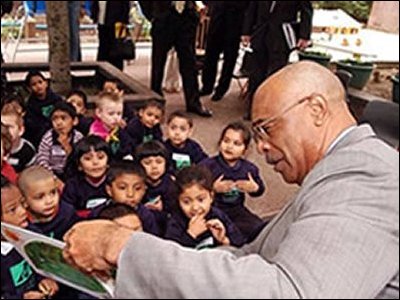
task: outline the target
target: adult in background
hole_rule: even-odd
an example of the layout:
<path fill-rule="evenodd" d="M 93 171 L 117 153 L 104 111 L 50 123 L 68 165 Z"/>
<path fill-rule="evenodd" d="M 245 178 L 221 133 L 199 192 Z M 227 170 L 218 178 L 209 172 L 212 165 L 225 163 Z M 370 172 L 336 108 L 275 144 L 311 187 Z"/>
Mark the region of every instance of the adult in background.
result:
<path fill-rule="evenodd" d="M 213 93 L 216 81 L 219 61 L 221 53 L 223 53 L 223 66 L 215 92 L 211 99 L 214 101 L 220 101 L 229 89 L 236 63 L 241 39 L 244 17 L 249 1 L 203 1 L 207 4 L 210 16 L 210 25 L 208 33 L 206 53 L 203 71 L 202 72 L 202 81 L 203 85 L 200 93 L 202 97 Z"/>
<path fill-rule="evenodd" d="M 335 75 L 325 68 L 312 62 L 301 62 L 285 68 L 268 79 L 257 92 L 253 108 L 253 127 L 260 152 L 287 183 L 296 183 L 302 187 L 276 218 L 270 222 L 254 242 L 241 248 L 221 248 L 217 250 L 195 251 L 140 233 L 135 233 L 111 223 L 86 223 L 75 226 L 64 238 L 67 244 L 65 257 L 87 272 L 104 273 L 117 265 L 116 298 L 150 299 L 399 299 L 399 153 L 379 139 L 369 125 L 358 126 L 348 109 L 344 88 Z M 151 288 L 155 281 L 158 287 Z"/>
<path fill-rule="evenodd" d="M 205 9 L 197 1 L 139 1 L 146 18 L 152 22 L 152 30 L 151 34 L 153 40 L 151 82 L 151 88 L 162 96 L 162 85 L 167 57 L 169 50 L 174 47 L 178 56 L 180 72 L 182 79 L 187 111 L 203 117 L 211 117 L 212 113 L 201 104 L 199 97 L 199 86 L 197 77 L 195 47 L 196 32 L 199 21 L 199 15 L 198 10 Z"/>
<path fill-rule="evenodd" d="M 81 61 L 82 59 L 81 49 L 80 42 L 80 21 L 81 1 L 68 1 L 69 26 L 70 34 L 70 61 L 73 62 Z"/>

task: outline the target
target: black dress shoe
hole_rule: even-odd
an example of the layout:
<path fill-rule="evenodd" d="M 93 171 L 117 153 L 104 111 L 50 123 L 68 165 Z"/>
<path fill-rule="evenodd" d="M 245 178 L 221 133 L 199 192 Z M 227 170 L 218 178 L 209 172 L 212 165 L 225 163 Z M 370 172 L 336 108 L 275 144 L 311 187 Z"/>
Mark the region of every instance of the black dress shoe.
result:
<path fill-rule="evenodd" d="M 217 102 L 223 99 L 224 95 L 223 95 L 216 93 L 212 96 L 211 100 L 215 102 Z"/>
<path fill-rule="evenodd" d="M 206 117 L 208 118 L 213 116 L 211 115 L 213 115 L 211 111 L 201 106 L 197 107 L 192 107 L 187 109 L 187 112 L 190 113 L 196 114 L 202 117 Z"/>
<path fill-rule="evenodd" d="M 212 94 L 212 90 L 207 90 L 204 89 L 200 90 L 199 94 L 201 97 L 208 96 Z"/>

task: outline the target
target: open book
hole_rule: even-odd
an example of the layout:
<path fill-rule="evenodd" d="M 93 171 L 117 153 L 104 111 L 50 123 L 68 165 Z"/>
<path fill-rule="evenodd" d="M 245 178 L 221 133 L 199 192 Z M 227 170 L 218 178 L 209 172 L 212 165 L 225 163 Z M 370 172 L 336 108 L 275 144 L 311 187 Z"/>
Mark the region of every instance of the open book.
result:
<path fill-rule="evenodd" d="M 105 299 L 109 299 L 113 297 L 115 287 L 113 279 L 105 282 L 97 278 L 89 276 L 70 266 L 64 259 L 62 253 L 65 243 L 52 239 L 40 234 L 1 222 L 1 235 L 8 240 L 32 267 L 38 274 L 51 279 L 98 298 Z"/>

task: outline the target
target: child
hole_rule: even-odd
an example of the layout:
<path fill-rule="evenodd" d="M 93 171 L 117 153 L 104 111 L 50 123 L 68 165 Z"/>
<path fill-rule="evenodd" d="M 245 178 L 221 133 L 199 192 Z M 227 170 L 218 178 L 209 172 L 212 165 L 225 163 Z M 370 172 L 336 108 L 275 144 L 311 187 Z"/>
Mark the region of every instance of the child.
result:
<path fill-rule="evenodd" d="M 119 225 L 135 231 L 143 231 L 142 223 L 135 209 L 130 206 L 123 204 L 112 204 L 105 207 L 99 212 L 98 219 L 104 219 L 113 221 Z"/>
<path fill-rule="evenodd" d="M 18 174 L 26 168 L 34 164 L 36 156 L 36 151 L 32 144 L 22 137 L 25 130 L 23 116 L 15 106 L 7 105 L 2 108 L 1 114 L 1 120 L 3 124 L 7 127 L 11 136 L 12 146 L 10 153 L 8 157 L 8 162 L 15 170 Z"/>
<path fill-rule="evenodd" d="M 108 171 L 107 176 L 107 184 L 106 189 L 111 200 L 102 206 L 97 208 L 93 211 L 92 216 L 96 219 L 101 210 L 113 203 L 125 204 L 135 209 L 143 225 L 143 231 L 159 236 L 160 230 L 155 217 L 155 214 L 144 206 L 141 202 L 146 192 L 146 187 L 145 180 L 146 176 L 143 168 L 139 165 L 131 161 L 122 161 L 112 165 Z"/>
<path fill-rule="evenodd" d="M 163 136 L 160 124 L 164 114 L 164 108 L 162 104 L 154 100 L 145 103 L 144 107 L 139 110 L 138 117 L 131 120 L 128 124 L 127 128 L 125 129 L 130 139 L 130 153 L 134 153 L 136 149 L 140 144 L 155 140 L 162 142 Z"/>
<path fill-rule="evenodd" d="M 78 122 L 76 110 L 71 104 L 64 102 L 55 103 L 51 116 L 53 128 L 46 133 L 43 137 L 38 150 L 37 160 L 37 164 L 43 166 L 55 174 L 63 181 L 65 180 L 64 171 L 67 161 L 68 156 L 72 153 L 73 148 L 76 143 L 84 137 L 81 133 L 74 129 Z"/>
<path fill-rule="evenodd" d="M 7 159 L 11 151 L 12 147 L 12 138 L 10 133 L 7 127 L 2 124 L 1 125 L 1 175 L 5 177 L 11 182 L 15 184 L 17 181 L 17 175 L 13 167 L 9 164 L 8 165 Z"/>
<path fill-rule="evenodd" d="M 50 171 L 43 167 L 39 166 L 34 166 L 25 170 L 21 173 L 18 181 L 18 185 L 22 193 L 25 198 L 28 212 L 28 216 L 32 224 L 40 230 L 40 232 L 50 237 L 60 240 L 62 240 L 64 234 L 79 220 L 73 207 L 67 203 L 60 201 L 59 193 L 57 185 L 57 179 Z"/>
<path fill-rule="evenodd" d="M 90 128 L 89 134 L 98 136 L 105 140 L 110 146 L 112 154 L 115 156 L 124 157 L 122 156 L 127 155 L 129 150 L 124 151 L 121 142 L 126 142 L 128 146 L 129 142 L 129 138 L 124 136 L 124 131 L 119 129 L 122 121 L 123 109 L 123 98 L 120 94 L 113 92 L 101 92 L 97 101 L 95 113 L 96 117 Z"/>
<path fill-rule="evenodd" d="M 2 240 L 1 243 L 1 299 L 43 299 L 49 296 L 54 296 L 58 290 L 58 285 L 54 281 L 47 279 L 42 279 L 33 271 L 29 265 L 15 249 L 12 245 Z M 29 225 L 26 210 L 23 205 L 24 198 L 21 193 L 18 187 L 9 182 L 3 175 L 1 178 L 1 221 L 13 225 L 26 229 Z M 47 291 L 45 294 L 41 291 Z"/>
<path fill-rule="evenodd" d="M 241 123 L 232 123 L 224 129 L 219 142 L 220 153 L 218 156 L 205 160 L 201 164 L 209 169 L 212 173 L 215 182 L 214 187 L 216 206 L 226 213 L 242 232 L 245 237 L 250 239 L 255 236 L 264 224 L 260 218 L 252 213 L 244 206 L 245 198 L 245 193 L 253 197 L 259 197 L 264 193 L 265 189 L 264 183 L 260 177 L 258 168 L 253 164 L 243 158 L 250 145 L 251 139 L 251 133 L 247 127 Z"/>
<path fill-rule="evenodd" d="M 168 166 L 169 153 L 163 144 L 158 141 L 152 141 L 140 145 L 136 150 L 135 158 L 143 167 L 146 173 L 147 192 L 142 202 L 150 209 L 158 211 L 163 211 L 170 212 L 172 200 L 171 199 L 171 186 L 173 186 L 173 181 L 171 177 L 167 172 Z"/>
<path fill-rule="evenodd" d="M 242 245 L 244 241 L 241 233 L 231 220 L 223 212 L 216 208 L 212 207 L 213 199 L 213 183 L 211 174 L 207 169 L 197 166 L 184 169 L 177 176 L 176 184 L 178 195 L 178 208 L 169 222 L 165 238 L 173 240 L 184 246 L 200 249 L 222 245 L 233 245 L 238 246 Z"/>
<path fill-rule="evenodd" d="M 71 92 L 68 96 L 66 102 L 72 104 L 75 108 L 78 115 L 79 122 L 76 128 L 79 131 L 85 136 L 87 136 L 89 132 L 91 124 L 95 121 L 92 117 L 88 117 L 86 116 L 87 112 L 88 102 L 87 97 L 85 93 L 79 90 L 78 90 Z"/>
<path fill-rule="evenodd" d="M 176 111 L 169 116 L 167 124 L 168 125 L 167 130 L 168 139 L 165 144 L 171 155 L 171 160 L 172 169 L 176 172 L 181 170 L 186 167 L 189 167 L 193 164 L 198 164 L 205 159 L 209 157 L 208 156 L 199 144 L 190 138 L 193 132 L 193 120 L 186 112 Z"/>
<path fill-rule="evenodd" d="M 51 129 L 51 123 L 50 116 L 55 104 L 62 101 L 61 97 L 53 92 L 49 87 L 47 79 L 39 71 L 30 71 L 25 80 L 26 85 L 30 91 L 31 95 L 28 100 L 27 103 L 25 119 L 26 132 L 24 137 L 29 141 L 37 148 L 44 134 Z"/>
<path fill-rule="evenodd" d="M 107 201 L 106 182 L 106 171 L 107 173 L 111 152 L 109 146 L 104 140 L 97 136 L 90 136 L 81 140 L 76 146 L 73 153 L 70 158 L 68 165 L 68 178 L 62 194 L 62 200 L 72 205 L 78 212 L 81 217 L 88 217 L 91 210 L 98 206 L 103 204 Z"/>

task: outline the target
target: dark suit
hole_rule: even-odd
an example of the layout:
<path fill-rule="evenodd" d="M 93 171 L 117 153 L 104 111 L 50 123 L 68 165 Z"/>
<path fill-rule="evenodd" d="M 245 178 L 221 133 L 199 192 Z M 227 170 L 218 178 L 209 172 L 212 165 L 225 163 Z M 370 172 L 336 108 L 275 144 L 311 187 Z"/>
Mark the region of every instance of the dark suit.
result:
<path fill-rule="evenodd" d="M 210 12 L 210 24 L 208 36 L 205 62 L 202 76 L 203 90 L 206 93 L 210 93 L 213 91 L 216 79 L 219 58 L 221 53 L 223 53 L 224 59 L 224 63 L 220 79 L 215 94 L 222 97 L 229 89 L 238 54 L 244 18 L 245 13 L 249 3 L 248 1 L 203 1 L 208 5 Z"/>
<path fill-rule="evenodd" d="M 297 38 L 302 39 L 309 40 L 311 34 L 313 10 L 311 1 L 255 1 L 251 1 L 246 14 L 244 25 L 243 34 L 252 36 L 251 46 L 254 51 L 252 58 L 249 91 L 249 97 L 251 98 L 261 83 L 269 76 L 282 68 L 287 64 L 290 53 L 282 28 L 283 23 L 292 23 L 296 21 L 299 11 L 301 15 L 301 19 Z M 274 2 L 275 6 L 272 12 L 271 8 Z"/>
<path fill-rule="evenodd" d="M 114 59 L 111 59 L 110 54 L 110 48 L 112 44 L 115 39 L 115 23 L 120 22 L 125 24 L 129 24 L 129 14 L 130 6 L 129 1 L 107 1 L 105 20 L 104 24 L 98 24 L 99 46 L 97 58 L 98 61 L 107 61 L 109 62 L 121 70 L 123 69 L 123 59 L 118 58 Z M 93 1 L 92 12 L 92 17 L 95 23 L 98 23 L 99 11 L 99 1 Z"/>
<path fill-rule="evenodd" d="M 168 51 L 174 46 L 178 56 L 184 91 L 187 109 L 191 109 L 200 106 L 198 81 L 197 77 L 195 49 L 195 44 L 196 32 L 199 20 L 199 17 L 195 7 L 194 1 L 186 1 L 186 7 L 183 13 L 179 14 L 173 7 L 172 1 L 139 1 L 146 18 L 152 21 L 152 36 L 153 40 L 152 69 L 151 88 L 162 96 L 162 84 L 167 56 Z"/>

